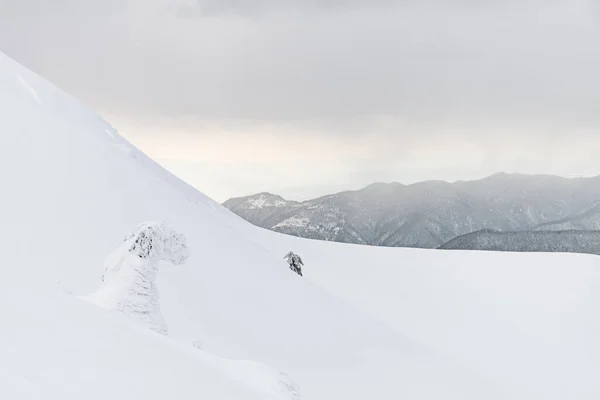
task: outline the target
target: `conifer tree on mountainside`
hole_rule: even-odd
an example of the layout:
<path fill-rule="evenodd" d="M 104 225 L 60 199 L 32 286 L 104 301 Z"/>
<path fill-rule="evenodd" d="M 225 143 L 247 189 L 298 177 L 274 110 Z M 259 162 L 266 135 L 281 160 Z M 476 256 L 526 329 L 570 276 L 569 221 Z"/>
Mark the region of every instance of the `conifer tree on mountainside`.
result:
<path fill-rule="evenodd" d="M 289 268 L 296 273 L 301 276 L 303 276 L 302 272 L 302 268 L 304 265 L 302 260 L 300 256 L 291 251 L 284 256 L 284 257 L 287 261 L 289 265 Z"/>

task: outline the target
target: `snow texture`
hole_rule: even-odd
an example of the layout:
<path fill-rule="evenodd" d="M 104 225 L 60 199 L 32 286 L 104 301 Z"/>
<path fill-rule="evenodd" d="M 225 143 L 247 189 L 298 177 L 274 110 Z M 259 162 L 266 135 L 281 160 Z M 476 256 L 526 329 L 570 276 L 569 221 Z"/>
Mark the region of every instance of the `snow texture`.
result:
<path fill-rule="evenodd" d="M 300 389 L 292 380 L 288 375 L 283 372 L 279 372 L 263 364 L 253 361 L 231 360 L 216 356 L 201 349 L 194 355 L 200 359 L 207 365 L 209 365 L 247 386 L 252 388 L 263 396 L 264 400 L 300 400 Z"/>
<path fill-rule="evenodd" d="M 292 247 L 312 261 L 303 269 L 305 280 L 313 282 L 405 335 L 465 365 L 475 366 L 483 378 L 503 384 L 509 399 L 588 399 L 600 398 L 600 383 L 596 378 L 600 371 L 600 291 L 600 259 L 593 255 L 554 253 L 510 253 L 467 251 L 448 251 L 360 246 L 303 239 L 262 230 L 258 240 L 280 251 Z"/>

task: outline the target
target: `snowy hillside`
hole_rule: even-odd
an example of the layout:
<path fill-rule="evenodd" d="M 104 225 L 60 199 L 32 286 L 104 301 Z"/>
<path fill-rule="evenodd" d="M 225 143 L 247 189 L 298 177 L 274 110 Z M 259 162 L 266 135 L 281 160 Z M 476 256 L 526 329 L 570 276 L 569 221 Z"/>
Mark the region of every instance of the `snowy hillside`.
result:
<path fill-rule="evenodd" d="M 139 152 L 98 116 L 61 91 L 0 53 L 0 175 L 3 192 L 0 202 L 3 252 L 0 314 L 0 398 L 15 399 L 202 399 L 298 399 L 312 400 L 349 399 L 475 399 L 520 398 L 501 382 L 479 377 L 477 366 L 456 362 L 423 345 L 419 337 L 410 338 L 402 332 L 363 313 L 289 270 L 275 238 L 271 243 L 262 242 L 261 232 L 170 174 Z M 105 258 L 123 245 L 123 238 L 144 221 L 164 221 L 175 231 L 186 235 L 189 257 L 183 266 L 161 262 L 155 283 L 160 293 L 160 311 L 168 330 L 168 337 L 152 331 L 116 311 L 106 310 L 84 299 L 101 288 Z"/>
<path fill-rule="evenodd" d="M 303 258 L 305 279 L 315 282 L 363 311 L 434 350 L 466 365 L 472 366 L 487 379 L 511 389 L 508 398 L 539 399 L 596 399 L 600 397 L 600 383 L 596 378 L 600 372 L 600 262 L 599 256 L 555 253 L 506 253 L 463 251 L 440 251 L 360 246 L 303 239 L 262 230 L 259 239 L 282 252 L 291 249 Z"/>
<path fill-rule="evenodd" d="M 0 327 L 0 398 L 5 399 L 127 399 L 166 399 L 175 396 L 179 399 L 215 398 L 232 400 L 265 398 L 248 387 L 202 360 L 202 353 L 189 346 L 178 345 L 153 333 L 142 330 L 86 302 L 79 301 L 49 285 L 38 285 L 28 281 L 15 280 L 8 282 L 3 280 L 0 286 L 0 312 L 2 316 Z"/>

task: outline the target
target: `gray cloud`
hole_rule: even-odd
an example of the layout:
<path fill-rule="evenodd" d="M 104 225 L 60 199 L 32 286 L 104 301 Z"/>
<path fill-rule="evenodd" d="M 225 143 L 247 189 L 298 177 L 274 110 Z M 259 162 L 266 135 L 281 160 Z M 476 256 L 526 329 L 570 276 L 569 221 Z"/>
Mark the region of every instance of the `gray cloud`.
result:
<path fill-rule="evenodd" d="M 496 0 L 195 0 L 181 6 L 181 12 L 186 15 L 217 15 L 228 14 L 248 16 L 254 16 L 276 12 L 331 12 L 379 8 L 407 7 L 422 6 L 437 7 L 441 6 L 460 7 L 475 9 L 510 4 L 551 4 L 561 0 L 506 0 L 502 1 Z"/>
<path fill-rule="evenodd" d="M 509 119 L 554 118 L 582 121 L 599 116 L 594 99 L 600 88 L 596 71 L 600 69 L 600 55 L 596 52 L 599 30 L 590 17 L 588 2 L 566 1 L 543 7 L 536 2 L 515 4 L 498 3 L 491 9 L 444 5 L 363 10 L 339 14 L 311 15 L 289 13 L 262 19 L 258 21 L 225 17 L 206 20 L 182 19 L 175 14 L 147 14 L 147 19 L 137 19 L 138 10 L 131 8 L 112 20 L 98 15 L 95 24 L 74 19 L 17 26 L 17 35 L 6 32 L 0 39 L 0 45 L 38 70 L 95 105 L 116 113 L 184 115 L 191 114 L 218 119 L 241 118 L 271 120 L 346 118 L 360 114 L 391 114 L 427 120 L 461 116 L 465 118 L 495 116 Z M 366 4 L 357 0 L 349 4 Z M 276 3 L 264 2 L 264 7 Z"/>
<path fill-rule="evenodd" d="M 432 1 L 356 0 L 345 1 L 289 0 L 187 0 L 130 0 L 88 1 L 0 0 L 0 49 L 111 117 L 135 121 L 138 127 L 157 125 L 158 119 L 212 121 L 214 125 L 252 135 L 257 126 L 273 126 L 282 137 L 314 132 L 330 137 L 384 135 L 409 143 L 415 138 L 437 138 L 445 132 L 467 142 L 478 136 L 493 136 L 499 126 L 516 136 L 547 129 L 546 135 L 535 135 L 541 152 L 547 140 L 571 134 L 575 130 L 600 131 L 600 75 L 598 4 L 595 0 L 538 0 Z M 201 134 L 208 131 L 191 122 L 184 128 Z"/>
<path fill-rule="evenodd" d="M 193 15 L 203 15 L 230 14 L 250 16 L 262 14 L 266 12 L 299 11 L 308 11 L 312 12 L 323 11 L 334 11 L 351 10 L 365 8 L 374 8 L 394 6 L 405 2 L 394 0 L 374 0 L 370 1 L 362 0 L 259 0 L 199 0 L 185 5 L 181 7 L 182 14 Z"/>
<path fill-rule="evenodd" d="M 0 14 L 4 18 L 27 17 L 45 17 L 94 15 L 92 16 L 109 15 L 123 9 L 126 0 L 107 0 L 101 1 L 75 0 L 0 0 Z"/>

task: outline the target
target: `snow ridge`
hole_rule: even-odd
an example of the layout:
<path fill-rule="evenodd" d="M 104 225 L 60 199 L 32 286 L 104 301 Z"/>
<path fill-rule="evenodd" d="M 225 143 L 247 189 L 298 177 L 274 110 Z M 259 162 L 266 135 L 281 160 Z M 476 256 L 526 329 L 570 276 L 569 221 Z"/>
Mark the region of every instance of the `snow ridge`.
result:
<path fill-rule="evenodd" d="M 19 83 L 23 86 L 35 101 L 37 103 L 41 105 L 43 103 L 42 102 L 37 92 L 23 77 L 19 75 L 18 78 Z"/>

